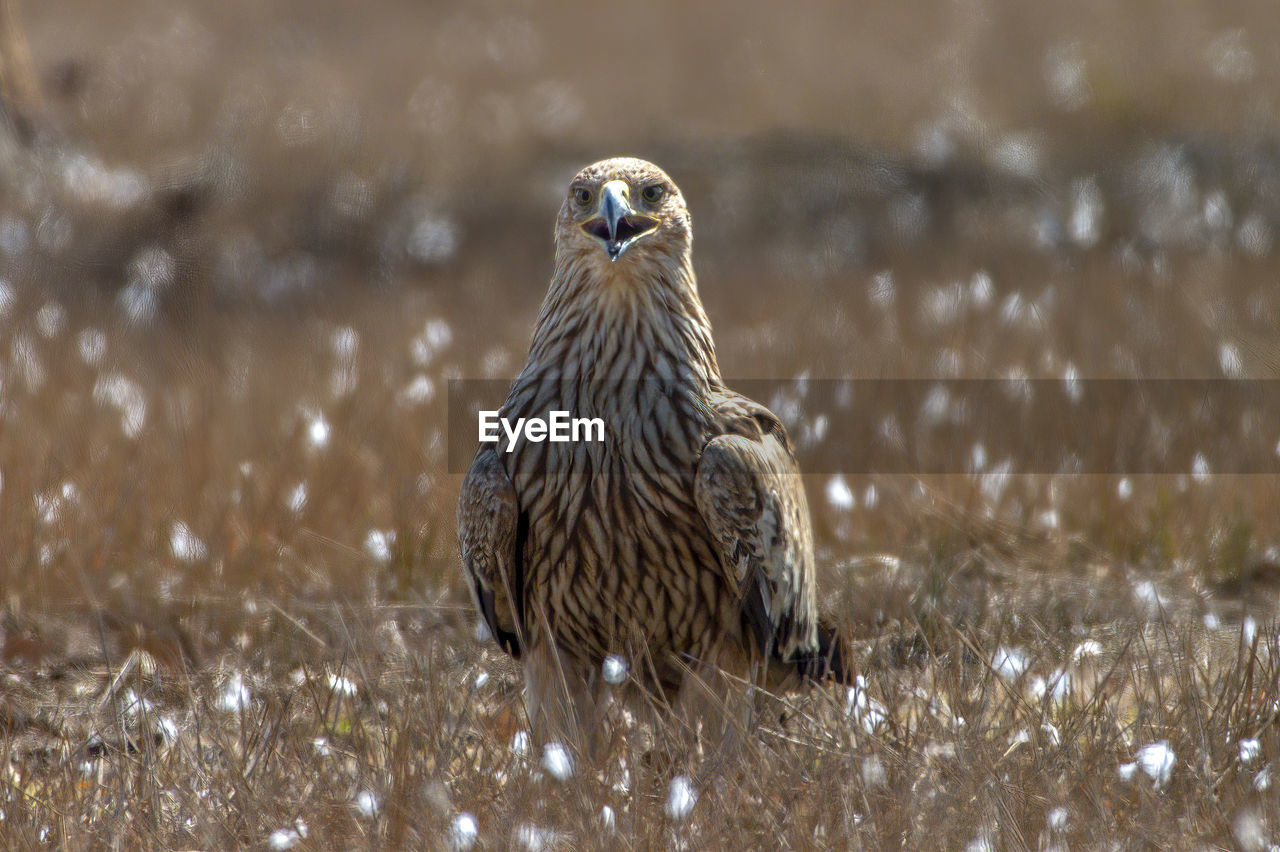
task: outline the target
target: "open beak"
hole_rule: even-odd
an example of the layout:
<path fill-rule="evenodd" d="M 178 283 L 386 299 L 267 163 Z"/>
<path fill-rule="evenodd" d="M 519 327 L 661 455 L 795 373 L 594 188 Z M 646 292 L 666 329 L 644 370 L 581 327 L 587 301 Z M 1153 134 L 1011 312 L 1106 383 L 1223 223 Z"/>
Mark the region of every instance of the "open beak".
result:
<path fill-rule="evenodd" d="M 636 212 L 629 203 L 627 183 L 619 180 L 606 182 L 602 188 L 596 216 L 582 224 L 582 230 L 602 242 L 611 261 L 616 261 L 635 241 L 656 230 L 660 222 L 657 218 Z"/>

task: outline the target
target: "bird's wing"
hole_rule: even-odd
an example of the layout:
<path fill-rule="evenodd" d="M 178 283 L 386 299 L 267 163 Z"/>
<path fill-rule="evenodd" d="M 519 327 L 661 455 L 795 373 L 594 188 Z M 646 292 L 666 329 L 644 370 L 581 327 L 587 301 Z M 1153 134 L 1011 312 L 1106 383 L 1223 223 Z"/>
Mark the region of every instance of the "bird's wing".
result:
<path fill-rule="evenodd" d="M 523 576 L 522 563 L 525 538 L 527 534 L 527 516 L 520 511 L 512 482 L 493 449 L 485 446 L 477 454 L 463 483 L 458 504 L 458 536 L 463 566 L 476 604 L 492 635 L 503 649 L 517 658 L 521 656 L 523 627 Z"/>
<path fill-rule="evenodd" d="M 717 543 L 722 563 L 732 572 L 742 598 L 744 618 L 763 654 L 785 662 L 814 654 L 819 646 L 810 518 L 798 466 L 782 425 L 767 409 L 749 402 L 748 416 L 738 419 L 733 433 L 712 438 L 703 449 L 695 479 L 695 504 Z"/>

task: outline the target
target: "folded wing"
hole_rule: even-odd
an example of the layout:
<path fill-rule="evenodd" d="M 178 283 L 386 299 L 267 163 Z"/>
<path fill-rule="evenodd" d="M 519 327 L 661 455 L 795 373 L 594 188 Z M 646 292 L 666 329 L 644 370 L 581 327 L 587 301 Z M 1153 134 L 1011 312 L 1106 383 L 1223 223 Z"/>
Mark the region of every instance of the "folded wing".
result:
<path fill-rule="evenodd" d="M 807 504 L 796 460 L 781 425 L 767 410 L 755 405 L 757 410 L 748 422 L 755 427 L 711 439 L 702 452 L 695 481 L 695 504 L 717 543 L 723 565 L 733 574 L 742 600 L 744 620 L 762 654 L 777 661 L 802 663 L 818 654 L 819 644 L 811 534 Z"/>
<path fill-rule="evenodd" d="M 458 505 L 458 536 L 464 570 L 476 605 L 491 633 L 501 647 L 518 659 L 523 651 L 523 579 L 522 560 L 527 528 L 527 516 L 520 511 L 512 483 L 495 452 L 485 446 L 477 454 L 463 483 Z"/>

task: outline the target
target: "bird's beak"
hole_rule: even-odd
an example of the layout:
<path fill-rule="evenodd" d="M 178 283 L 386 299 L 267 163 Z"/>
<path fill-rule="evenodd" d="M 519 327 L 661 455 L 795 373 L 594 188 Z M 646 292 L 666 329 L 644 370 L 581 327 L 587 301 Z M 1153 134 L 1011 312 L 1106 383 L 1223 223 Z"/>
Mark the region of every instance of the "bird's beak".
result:
<path fill-rule="evenodd" d="M 657 218 L 636 212 L 630 204 L 627 184 L 620 180 L 612 180 L 605 183 L 601 190 L 599 202 L 595 216 L 582 224 L 582 230 L 602 242 L 611 261 L 615 261 L 640 238 L 656 230 L 660 222 Z"/>

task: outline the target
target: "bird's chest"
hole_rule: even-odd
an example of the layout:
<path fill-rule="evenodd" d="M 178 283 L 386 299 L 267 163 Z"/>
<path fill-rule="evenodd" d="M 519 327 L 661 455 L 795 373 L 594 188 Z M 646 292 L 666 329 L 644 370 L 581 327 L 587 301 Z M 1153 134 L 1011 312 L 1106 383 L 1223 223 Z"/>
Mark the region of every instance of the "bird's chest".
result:
<path fill-rule="evenodd" d="M 512 407 L 508 416 L 547 419 L 558 415 L 562 425 L 555 441 L 550 433 L 543 440 L 518 442 L 507 464 L 523 506 L 539 512 L 539 518 L 559 524 L 566 533 L 577 529 L 586 513 L 606 522 L 623 522 L 608 539 L 620 541 L 642 521 L 655 516 L 693 510 L 693 482 L 701 449 L 714 433 L 714 426 L 696 394 L 677 382 L 642 374 L 633 380 L 615 381 L 594 377 L 588 381 L 550 383 L 528 401 Z"/>
<path fill-rule="evenodd" d="M 713 620 L 712 610 L 723 597 L 721 574 L 709 534 L 693 502 L 694 482 L 698 458 L 713 425 L 700 418 L 697 405 L 655 385 L 620 405 L 617 393 L 606 399 L 577 395 L 573 414 L 603 420 L 603 440 L 526 445 L 524 455 L 513 460 L 515 483 L 521 505 L 530 513 L 525 550 L 528 592 L 534 610 L 543 612 L 553 631 L 571 644 L 597 655 L 624 649 L 638 636 L 648 643 L 685 647 L 693 640 L 685 634 Z"/>
<path fill-rule="evenodd" d="M 531 543 L 550 569 L 566 567 L 593 577 L 618 566 L 657 570 L 663 566 L 637 555 L 637 540 L 662 527 L 684 535 L 701 532 L 693 500 L 694 477 L 701 448 L 710 428 L 689 415 L 689 408 L 657 391 L 638 395 L 621 406 L 616 398 L 601 401 L 584 395 L 561 403 L 575 420 L 586 422 L 576 440 L 527 444 L 513 461 L 517 493 L 539 523 L 530 525 Z"/>

